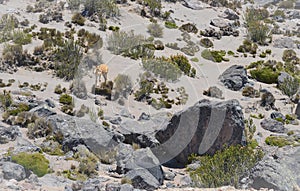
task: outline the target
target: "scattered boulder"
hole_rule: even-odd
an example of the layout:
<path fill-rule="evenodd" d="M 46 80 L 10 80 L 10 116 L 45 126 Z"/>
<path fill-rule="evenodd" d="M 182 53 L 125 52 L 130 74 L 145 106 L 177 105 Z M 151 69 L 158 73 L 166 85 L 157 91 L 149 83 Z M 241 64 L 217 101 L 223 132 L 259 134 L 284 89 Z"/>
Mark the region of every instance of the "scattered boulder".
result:
<path fill-rule="evenodd" d="M 259 91 L 250 86 L 247 86 L 243 88 L 242 95 L 246 97 L 255 98 L 260 97 L 260 95 Z"/>
<path fill-rule="evenodd" d="M 229 26 L 229 23 L 225 21 L 227 20 L 220 18 L 214 18 L 216 19 L 212 19 L 210 23 L 211 25 L 219 28 L 224 28 Z"/>
<path fill-rule="evenodd" d="M 7 180 L 13 179 L 19 181 L 24 180 L 26 177 L 26 172 L 24 167 L 18 164 L 10 162 L 3 162 L 2 165 L 2 170 L 4 179 L 8 179 Z"/>
<path fill-rule="evenodd" d="M 246 70 L 243 66 L 237 65 L 233 65 L 223 72 L 219 77 L 219 79 L 225 86 L 226 87 L 234 91 L 237 91 L 244 87 L 248 82 L 248 79 Z"/>
<path fill-rule="evenodd" d="M 228 8 L 228 9 L 225 10 L 223 14 L 219 15 L 222 17 L 230 20 L 238 20 L 239 18 L 238 14 L 234 11 L 233 10 Z"/>
<path fill-rule="evenodd" d="M 283 49 L 284 48 L 291 49 L 295 49 L 296 47 L 296 45 L 293 39 L 289 37 L 281 37 L 283 38 L 279 38 L 275 40 L 274 41 L 273 45 L 274 47 Z"/>
<path fill-rule="evenodd" d="M 285 72 L 280 72 L 280 75 L 278 77 L 278 81 L 277 79 L 278 85 L 279 85 L 283 83 L 286 78 L 292 78 L 293 80 L 293 77 L 289 74 Z"/>
<path fill-rule="evenodd" d="M 139 116 L 138 121 L 150 120 L 150 115 L 145 113 L 146 112 L 141 112 L 143 113 Z"/>
<path fill-rule="evenodd" d="M 120 151 L 116 157 L 117 161 L 117 173 L 126 173 L 127 178 L 131 179 L 134 188 L 150 190 L 153 190 L 159 187 L 163 182 L 164 178 L 162 169 L 158 160 L 149 148 L 133 151 L 133 149 L 126 146 L 121 147 L 126 149 Z"/>
<path fill-rule="evenodd" d="M 287 131 L 287 130 L 284 126 L 284 124 L 276 120 L 272 119 L 265 119 L 260 123 L 262 128 L 269 131 L 277 133 L 286 133 Z"/>
<path fill-rule="evenodd" d="M 271 119 L 280 119 L 278 118 L 285 120 L 285 116 L 281 113 L 279 112 L 272 112 L 270 115 Z"/>
<path fill-rule="evenodd" d="M 224 99 L 222 90 L 221 90 L 217 87 L 215 86 L 210 87 L 207 91 L 202 92 L 204 93 L 202 94 L 210 97 L 212 97 L 220 99 Z"/>
<path fill-rule="evenodd" d="M 208 5 L 200 1 L 196 0 L 184 0 L 183 3 L 183 5 L 194 10 L 201 10 L 208 7 Z"/>
<path fill-rule="evenodd" d="M 47 120 L 51 125 L 53 129 L 54 134 L 57 136 L 63 137 L 63 140 L 61 142 L 63 150 L 71 150 L 78 145 L 82 144 L 86 146 L 95 154 L 99 154 L 106 150 L 114 147 L 119 141 L 119 135 L 111 131 L 105 129 L 105 127 L 101 125 L 95 123 L 90 120 L 75 117 L 60 115 L 55 115 L 47 118 Z"/>
<path fill-rule="evenodd" d="M 14 141 L 19 136 L 21 136 L 21 133 L 19 128 L 21 127 L 17 126 L 10 126 L 8 127 L 0 126 L 0 144 L 4 144 L 9 142 L 10 141 Z"/>
<path fill-rule="evenodd" d="M 264 90 L 262 96 L 261 94 L 260 106 L 265 107 L 266 110 L 274 109 L 274 110 L 276 109 L 275 104 L 275 98 L 272 93 L 266 90 L 265 92 Z"/>
<path fill-rule="evenodd" d="M 222 148 L 225 144 L 229 145 L 240 144 L 242 143 L 244 127 L 244 119 L 241 106 L 237 100 L 231 100 L 223 102 L 213 102 L 205 99 L 200 101 L 193 106 L 185 110 L 175 114 L 170 121 L 169 124 L 157 132 L 155 136 L 161 144 L 159 148 L 153 148 L 152 150 L 156 157 L 163 163 L 167 162 L 173 158 L 181 164 L 186 164 L 190 155 L 194 153 L 202 155 L 205 154 L 213 154 Z"/>
<path fill-rule="evenodd" d="M 276 190 L 288 191 L 293 190 L 298 190 L 300 186 L 300 147 L 291 147 L 287 146 L 287 147 L 280 148 L 274 153 L 270 153 L 265 156 L 262 161 L 261 161 L 251 170 L 249 178 L 249 187 L 251 187 L 258 190 L 262 188 L 266 188 Z"/>

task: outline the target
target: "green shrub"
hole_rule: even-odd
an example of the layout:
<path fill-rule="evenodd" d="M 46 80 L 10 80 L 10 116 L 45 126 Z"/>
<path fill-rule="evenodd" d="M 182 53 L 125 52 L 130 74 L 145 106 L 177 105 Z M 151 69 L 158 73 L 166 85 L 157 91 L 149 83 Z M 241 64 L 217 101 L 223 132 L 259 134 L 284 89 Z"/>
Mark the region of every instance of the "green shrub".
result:
<path fill-rule="evenodd" d="M 62 94 L 63 92 L 60 84 L 56 86 L 54 92 L 54 93 L 58 94 Z"/>
<path fill-rule="evenodd" d="M 227 59 L 223 57 L 226 55 L 226 52 L 222 50 L 220 51 L 212 51 L 208 49 L 206 49 L 202 51 L 201 56 L 205 59 L 210 60 L 214 62 L 230 61 Z"/>
<path fill-rule="evenodd" d="M 176 23 L 168 21 L 165 21 L 165 27 L 171 29 L 177 29 L 178 27 L 176 24 Z"/>
<path fill-rule="evenodd" d="M 3 61 L 9 64 L 16 65 L 20 65 L 24 62 L 24 58 L 23 49 L 22 45 L 16 44 L 5 44 L 3 49 L 2 54 Z"/>
<path fill-rule="evenodd" d="M 72 105 L 73 100 L 72 96 L 71 96 L 67 94 L 62 94 L 59 99 L 59 102 L 66 105 Z"/>
<path fill-rule="evenodd" d="M 85 16 L 91 16 L 95 14 L 100 18 L 104 18 L 104 15 L 109 18 L 111 17 L 115 17 L 119 16 L 120 13 L 119 12 L 118 6 L 117 6 L 115 1 L 113 0 L 86 0 L 88 1 L 84 1 L 84 11 L 87 15 Z"/>
<path fill-rule="evenodd" d="M 72 17 L 72 23 L 77 24 L 80 26 L 83 26 L 85 22 L 85 18 L 79 13 L 75 13 Z"/>
<path fill-rule="evenodd" d="M 262 151 L 253 149 L 249 146 L 243 147 L 238 145 L 236 146 L 231 146 L 221 151 L 217 151 L 213 156 L 203 156 L 197 157 L 193 156 L 189 158 L 192 161 L 200 161 L 200 166 L 195 170 L 189 170 L 192 178 L 197 185 L 201 185 L 201 187 L 207 187 L 214 188 L 222 186 L 229 185 L 237 186 L 241 177 L 253 167 L 258 161 L 262 159 L 263 154 Z"/>
<path fill-rule="evenodd" d="M 273 69 L 266 67 L 262 68 L 256 69 L 250 71 L 251 76 L 255 79 L 260 82 L 266 83 L 268 84 L 277 83 L 278 75 L 279 77 L 279 72 L 273 71 Z"/>
<path fill-rule="evenodd" d="M 150 23 L 152 24 L 149 24 L 147 28 L 148 28 L 148 32 L 154 37 L 161 38 L 163 37 L 163 29 L 159 24 L 155 23 Z"/>
<path fill-rule="evenodd" d="M 3 14 L 0 20 L 0 43 L 10 41 L 8 40 L 12 40 L 12 33 L 14 29 L 18 27 L 19 23 L 18 19 L 13 15 L 7 14 Z"/>
<path fill-rule="evenodd" d="M 196 57 L 189 59 L 193 62 L 199 62 L 199 59 Z"/>
<path fill-rule="evenodd" d="M 14 155 L 11 156 L 12 161 L 21 165 L 25 168 L 25 169 L 30 170 L 39 177 L 41 177 L 48 173 L 48 170 L 49 162 L 42 154 L 38 153 L 29 153 L 21 152 L 21 153 Z"/>
<path fill-rule="evenodd" d="M 53 132 L 53 129 L 51 125 L 45 119 L 41 118 L 37 118 L 33 123 L 28 124 L 28 129 L 27 136 L 31 139 L 45 137 L 49 135 Z"/>
<path fill-rule="evenodd" d="M 258 48 L 257 44 L 253 43 L 250 41 L 246 39 L 245 41 L 244 39 L 242 46 L 241 44 L 237 50 L 238 52 L 245 53 L 256 54 Z"/>
<path fill-rule="evenodd" d="M 144 59 L 143 58 L 142 62 L 144 69 L 155 74 L 156 75 L 169 81 L 174 81 L 178 79 L 181 75 L 181 72 L 178 66 L 174 65 L 172 62 L 165 58 L 161 57 L 162 58 Z"/>
<path fill-rule="evenodd" d="M 63 46 L 58 48 L 55 52 L 55 57 L 56 63 L 55 67 L 56 71 L 56 76 L 60 78 L 64 78 L 66 80 L 72 80 L 76 74 L 77 70 L 82 58 L 82 55 L 80 47 L 74 41 L 70 40 L 64 43 Z"/>
<path fill-rule="evenodd" d="M 153 16 L 159 16 L 160 12 L 162 7 L 161 2 L 160 0 L 141 0 L 143 1 L 143 5 L 144 3 L 150 10 L 150 14 Z"/>
<path fill-rule="evenodd" d="M 141 77 L 141 80 L 139 82 L 140 89 L 134 93 L 135 99 L 135 100 L 140 101 L 144 100 L 149 98 L 151 93 L 152 93 L 154 88 L 154 84 L 153 82 L 146 79 L 151 77 L 151 74 L 149 72 L 145 72 Z"/>
<path fill-rule="evenodd" d="M 68 7 L 69 9 L 74 11 L 75 9 L 76 11 L 79 10 L 80 4 L 80 0 L 68 0 L 67 3 L 68 3 Z"/>
<path fill-rule="evenodd" d="M 286 95 L 291 98 L 292 96 L 296 94 L 300 87 L 300 84 L 298 79 L 296 78 L 288 77 L 284 79 L 283 83 L 279 84 L 278 88 L 282 91 L 282 93 Z"/>
<path fill-rule="evenodd" d="M 270 136 L 266 138 L 265 141 L 267 145 L 273 146 L 284 147 L 282 146 L 292 145 L 293 143 L 294 142 L 290 140 L 286 137 L 280 136 Z"/>
<path fill-rule="evenodd" d="M 295 51 L 291 49 L 286 49 L 288 50 L 284 50 L 282 58 L 282 60 L 286 62 L 290 62 L 294 60 L 299 59 L 298 57 L 297 59 L 297 55 Z"/>
<path fill-rule="evenodd" d="M 108 46 L 108 50 L 113 51 L 111 52 L 118 55 L 122 54 L 129 57 L 134 55 L 141 56 L 149 56 L 153 55 L 154 52 L 145 46 L 142 45 L 148 44 L 148 43 L 144 36 L 140 35 L 135 35 L 133 31 L 128 32 L 122 31 L 116 31 L 118 32 L 113 32 L 108 38 L 108 42 L 107 40 Z"/>
<path fill-rule="evenodd" d="M 213 42 L 208 38 L 202 38 L 200 41 L 200 45 L 206 48 L 214 47 L 213 46 Z"/>
<path fill-rule="evenodd" d="M 185 31 L 189 33 L 193 33 L 197 34 L 198 32 L 198 30 L 195 24 L 189 23 L 185 24 L 184 24 L 179 28 L 181 31 Z"/>
<path fill-rule="evenodd" d="M 115 32 L 115 31 L 119 31 L 121 29 L 117 26 L 109 26 L 109 28 L 108 29 Z"/>
<path fill-rule="evenodd" d="M 30 109 L 30 107 L 25 103 L 21 103 L 23 102 L 19 103 L 15 105 L 16 104 L 14 104 L 10 106 L 15 106 L 10 109 L 6 111 L 9 115 L 16 116 L 20 113 L 25 111 L 29 111 Z"/>
<path fill-rule="evenodd" d="M 31 42 L 31 35 L 29 34 L 27 34 L 21 30 L 15 30 L 12 35 L 12 39 L 15 44 L 23 45 L 30 44 Z"/>

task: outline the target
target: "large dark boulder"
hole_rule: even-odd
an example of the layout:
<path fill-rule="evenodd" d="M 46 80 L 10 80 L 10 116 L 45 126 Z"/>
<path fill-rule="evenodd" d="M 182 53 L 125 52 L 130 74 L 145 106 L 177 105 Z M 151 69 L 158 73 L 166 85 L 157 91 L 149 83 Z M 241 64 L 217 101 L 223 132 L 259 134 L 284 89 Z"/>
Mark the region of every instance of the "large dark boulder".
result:
<path fill-rule="evenodd" d="M 300 147 L 292 147 L 288 146 L 288 147 L 279 148 L 277 151 L 267 154 L 251 171 L 249 178 L 249 186 L 253 188 L 258 190 L 262 188 L 266 188 L 276 190 L 285 191 L 298 190 L 300 187 Z"/>
<path fill-rule="evenodd" d="M 152 149 L 153 153 L 157 156 L 160 162 L 167 162 L 172 159 L 176 159 L 180 164 L 186 164 L 190 155 L 194 153 L 202 155 L 205 154 L 213 154 L 225 145 L 233 145 L 242 143 L 244 126 L 244 119 L 242 109 L 238 101 L 236 100 L 231 100 L 223 102 L 213 102 L 205 99 L 200 101 L 193 106 L 174 115 L 168 125 L 164 128 L 158 131 L 155 136 L 161 145 Z"/>
<path fill-rule="evenodd" d="M 14 141 L 19 136 L 21 136 L 20 127 L 18 126 L 13 126 L 5 127 L 0 125 L 0 144 L 4 144 L 9 142 L 10 141 Z"/>
<path fill-rule="evenodd" d="M 244 87 L 248 82 L 248 79 L 246 70 L 243 66 L 237 65 L 233 65 L 227 69 L 219 76 L 219 80 L 228 88 L 232 90 L 237 91 Z"/>

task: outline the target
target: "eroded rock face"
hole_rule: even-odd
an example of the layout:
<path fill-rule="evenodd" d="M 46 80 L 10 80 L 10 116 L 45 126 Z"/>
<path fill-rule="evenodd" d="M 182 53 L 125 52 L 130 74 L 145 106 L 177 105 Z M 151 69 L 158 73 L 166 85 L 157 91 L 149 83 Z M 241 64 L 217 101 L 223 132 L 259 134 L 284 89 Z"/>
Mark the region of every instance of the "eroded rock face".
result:
<path fill-rule="evenodd" d="M 299 189 L 300 185 L 300 147 L 291 147 L 287 147 L 279 148 L 275 153 L 269 154 L 265 156 L 263 160 L 258 163 L 252 170 L 250 177 L 250 182 L 249 186 L 256 189 L 265 188 L 286 191 L 295 190 Z"/>
<path fill-rule="evenodd" d="M 237 65 L 233 65 L 223 72 L 219 78 L 220 81 L 228 88 L 234 91 L 237 91 L 244 87 L 248 82 L 248 79 L 246 70 L 243 66 Z"/>
<path fill-rule="evenodd" d="M 160 162 L 168 162 L 167 159 L 176 159 L 179 163 L 184 164 L 187 162 L 188 158 L 193 152 L 201 155 L 206 154 L 213 154 L 224 146 L 224 144 L 231 145 L 242 143 L 244 124 L 244 119 L 241 106 L 237 100 L 231 100 L 223 102 L 213 102 L 204 99 L 200 101 L 193 106 L 185 110 L 175 114 L 167 126 L 156 133 L 156 138 L 161 144 L 159 148 L 152 149 L 153 153 L 157 156 Z"/>

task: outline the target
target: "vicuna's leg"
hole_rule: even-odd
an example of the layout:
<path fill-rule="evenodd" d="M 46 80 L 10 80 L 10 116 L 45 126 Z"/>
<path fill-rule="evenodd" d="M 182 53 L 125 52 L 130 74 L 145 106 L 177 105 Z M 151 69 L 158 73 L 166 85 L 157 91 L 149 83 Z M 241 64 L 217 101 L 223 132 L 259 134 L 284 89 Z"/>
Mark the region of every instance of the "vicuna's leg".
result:
<path fill-rule="evenodd" d="M 107 73 L 103 73 L 104 81 L 106 85 L 107 79 Z"/>

